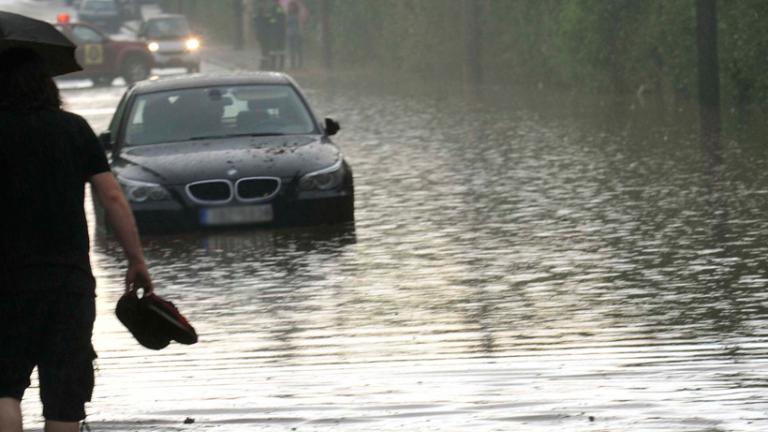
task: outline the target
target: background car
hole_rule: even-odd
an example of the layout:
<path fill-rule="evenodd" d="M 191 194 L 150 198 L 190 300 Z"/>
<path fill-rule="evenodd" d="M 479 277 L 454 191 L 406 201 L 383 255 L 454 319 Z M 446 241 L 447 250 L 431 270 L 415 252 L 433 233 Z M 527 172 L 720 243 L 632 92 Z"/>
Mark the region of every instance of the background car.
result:
<path fill-rule="evenodd" d="M 82 0 L 77 7 L 77 13 L 78 21 L 89 24 L 102 30 L 111 33 L 115 33 L 119 31 L 123 21 L 120 7 L 115 0 Z"/>
<path fill-rule="evenodd" d="M 108 131 L 100 135 L 102 142 L 112 151 L 111 166 L 125 192 L 141 231 L 189 229 L 255 224 L 315 224 L 344 222 L 354 220 L 354 193 L 352 172 L 341 151 L 329 138 L 339 130 L 339 124 L 327 117 L 322 125 L 311 111 L 298 86 L 287 75 L 275 73 L 179 76 L 160 80 L 142 81 L 127 90 L 116 111 Z"/>
<path fill-rule="evenodd" d="M 160 68 L 179 67 L 184 67 L 190 72 L 200 72 L 200 52 L 201 46 L 200 37 L 193 33 L 185 16 L 176 14 L 163 14 L 146 19 L 138 33 L 138 37 L 146 43 L 148 48 L 153 54 L 156 67 Z"/>
<path fill-rule="evenodd" d="M 154 63 L 152 56 L 145 44 L 137 41 L 114 40 L 94 27 L 81 23 L 71 23 L 66 15 L 62 15 L 55 27 L 77 45 L 75 55 L 79 64 L 83 67 L 83 71 L 67 75 L 66 78 L 88 78 L 93 80 L 95 84 L 110 84 L 114 78 L 121 76 L 129 84 L 148 78 Z"/>

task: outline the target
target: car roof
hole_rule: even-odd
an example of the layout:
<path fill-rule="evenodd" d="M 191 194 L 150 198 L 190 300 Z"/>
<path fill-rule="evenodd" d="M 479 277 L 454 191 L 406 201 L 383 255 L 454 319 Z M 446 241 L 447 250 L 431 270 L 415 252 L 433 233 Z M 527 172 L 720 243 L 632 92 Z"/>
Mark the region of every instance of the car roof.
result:
<path fill-rule="evenodd" d="M 294 84 L 293 80 L 286 74 L 277 72 L 236 72 L 232 73 L 198 74 L 177 76 L 153 80 L 146 80 L 136 83 L 132 89 L 133 93 L 138 94 L 151 93 L 161 91 L 217 86 L 238 85 L 245 85 Z"/>

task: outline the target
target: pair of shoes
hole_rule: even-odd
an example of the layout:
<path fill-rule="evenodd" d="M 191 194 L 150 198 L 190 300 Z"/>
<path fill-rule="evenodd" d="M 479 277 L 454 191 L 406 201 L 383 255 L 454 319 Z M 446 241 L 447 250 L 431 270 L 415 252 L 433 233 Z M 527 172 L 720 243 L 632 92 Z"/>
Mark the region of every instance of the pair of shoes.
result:
<path fill-rule="evenodd" d="M 142 346 L 155 350 L 159 350 L 169 345 L 172 340 L 186 345 L 195 344 L 199 340 L 194 329 L 185 318 L 172 303 L 153 293 L 148 293 L 139 298 L 135 290 L 124 294 L 117 303 L 116 312 L 117 317 Z"/>

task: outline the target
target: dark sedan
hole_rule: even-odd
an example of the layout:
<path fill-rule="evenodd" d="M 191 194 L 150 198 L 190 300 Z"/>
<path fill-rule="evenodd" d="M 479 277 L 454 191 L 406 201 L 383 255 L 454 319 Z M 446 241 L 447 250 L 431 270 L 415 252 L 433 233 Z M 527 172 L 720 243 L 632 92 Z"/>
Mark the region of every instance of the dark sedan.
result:
<path fill-rule="evenodd" d="M 127 90 L 118 107 L 107 132 L 100 137 L 107 148 L 112 150 L 112 169 L 124 189 L 141 230 L 188 229 L 253 224 L 318 224 L 351 221 L 354 217 L 353 174 L 339 149 L 329 138 L 339 130 L 339 124 L 329 118 L 319 122 L 296 83 L 287 75 L 279 73 L 248 73 L 244 74 L 184 76 L 138 83 Z"/>

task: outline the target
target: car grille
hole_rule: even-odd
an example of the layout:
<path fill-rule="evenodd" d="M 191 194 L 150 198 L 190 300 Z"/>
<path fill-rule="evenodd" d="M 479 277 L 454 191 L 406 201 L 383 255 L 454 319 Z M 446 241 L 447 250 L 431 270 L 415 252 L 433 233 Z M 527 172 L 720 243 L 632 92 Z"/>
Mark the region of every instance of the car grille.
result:
<path fill-rule="evenodd" d="M 187 192 L 191 199 L 197 202 L 206 204 L 227 202 L 231 200 L 233 195 L 232 190 L 232 186 L 230 182 L 226 180 L 208 180 L 189 184 L 186 188 Z"/>
<path fill-rule="evenodd" d="M 240 201 L 255 201 L 268 200 L 278 192 L 281 183 L 279 178 L 265 177 L 260 177 L 256 178 L 246 178 L 238 180 L 235 186 L 236 195 Z"/>

